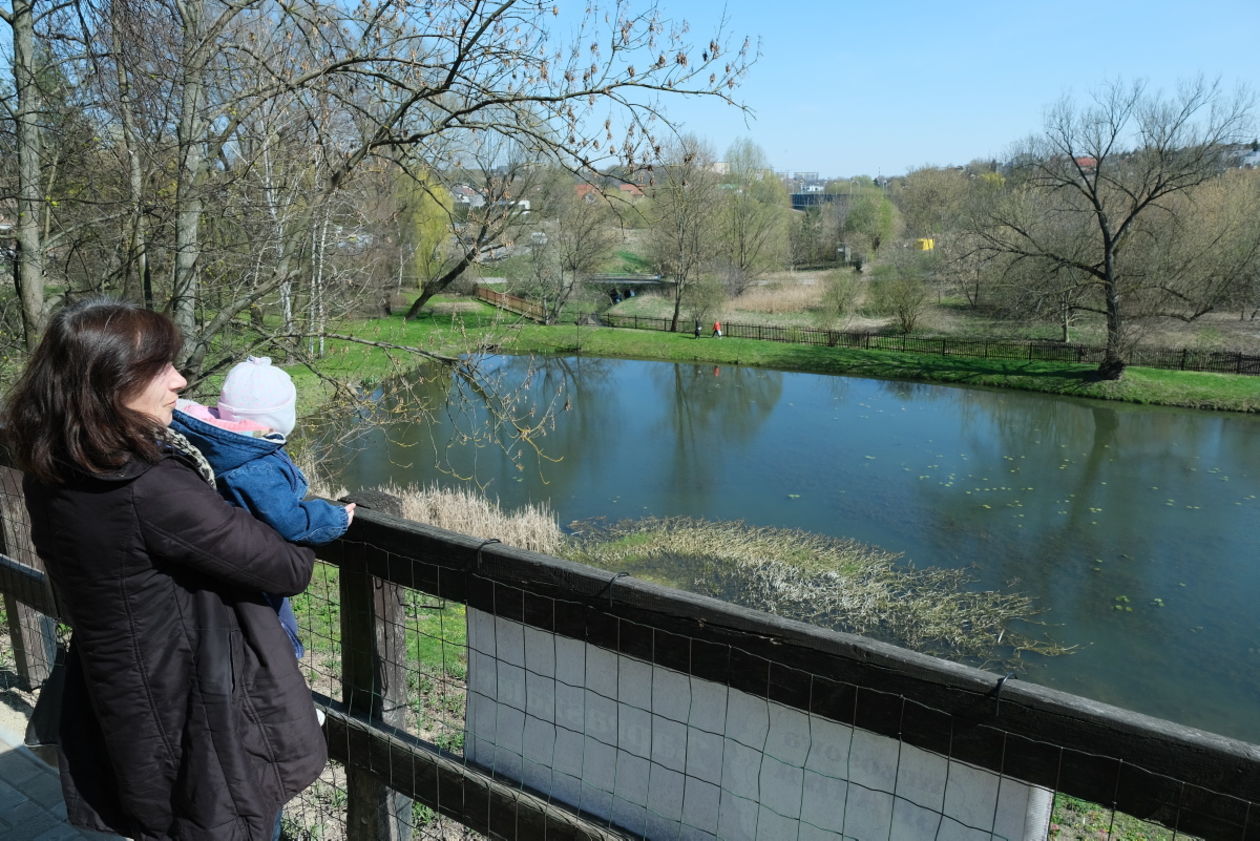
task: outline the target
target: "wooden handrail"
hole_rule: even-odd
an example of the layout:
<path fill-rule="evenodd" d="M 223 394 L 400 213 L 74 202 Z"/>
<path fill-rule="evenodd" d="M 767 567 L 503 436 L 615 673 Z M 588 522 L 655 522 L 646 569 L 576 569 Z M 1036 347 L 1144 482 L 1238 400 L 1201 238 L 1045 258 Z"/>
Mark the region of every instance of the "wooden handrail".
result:
<path fill-rule="evenodd" d="M 347 762 L 352 809 L 375 809 L 376 819 L 361 811 L 348 825 L 353 839 L 394 838 L 386 794 L 397 793 L 447 813 L 459 808 L 447 798 L 453 791 L 474 792 L 477 814 L 454 815 L 464 822 L 508 820 L 545 827 L 547 839 L 619 837 L 563 807 L 521 794 L 519 787 L 492 788 L 493 776 L 404 733 L 387 711 L 405 697 L 405 677 L 396 672 L 403 660 L 388 627 L 403 625 L 395 609 L 406 589 L 416 589 L 504 617 L 752 693 L 937 752 L 947 743 L 950 758 L 1100 803 L 1207 838 L 1260 838 L 1260 820 L 1249 814 L 1260 790 L 1260 747 L 849 634 L 826 630 L 541 554 L 400 519 L 364 505 L 347 535 L 321 551 L 321 558 L 341 568 L 343 697 L 328 730 L 335 754 Z M 51 617 L 58 614 L 43 572 L 0 556 L 0 591 Z"/>

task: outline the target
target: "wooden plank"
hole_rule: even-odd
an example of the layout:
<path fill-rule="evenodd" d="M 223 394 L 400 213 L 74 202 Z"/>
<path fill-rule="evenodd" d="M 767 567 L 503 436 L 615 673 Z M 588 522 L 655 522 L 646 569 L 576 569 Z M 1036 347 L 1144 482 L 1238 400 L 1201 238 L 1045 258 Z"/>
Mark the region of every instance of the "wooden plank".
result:
<path fill-rule="evenodd" d="M 362 720 L 402 730 L 407 708 L 407 680 L 404 615 L 406 588 L 368 573 L 363 564 L 343 561 L 340 578 L 342 639 L 343 699 L 348 709 Z M 376 775 L 362 772 L 356 767 L 347 772 L 347 824 L 350 841 L 407 841 L 411 836 L 412 801 Z M 397 500 L 383 493 L 360 499 L 361 504 L 398 510 Z"/>
<path fill-rule="evenodd" d="M 496 779 L 493 775 L 408 734 L 371 726 L 333 706 L 326 707 L 330 757 L 356 770 L 399 789 L 404 795 L 491 838 L 524 841 L 535 838 L 550 841 L 630 841 L 632 836 L 595 818 L 583 816 L 541 796 L 525 791 L 516 783 Z"/>
<path fill-rule="evenodd" d="M 39 578 L 27 577 L 20 588 L 5 592 L 4 601 L 8 633 L 14 650 L 16 671 L 28 689 L 40 686 L 50 674 L 56 655 L 56 623 L 52 617 L 38 608 L 53 603 L 51 587 L 43 573 L 43 566 L 30 542 L 29 529 L 21 484 L 22 473 L 4 465 L 0 470 L 0 554 L 10 559 L 21 558 L 27 567 L 41 573 Z M 17 596 L 20 592 L 26 600 Z"/>

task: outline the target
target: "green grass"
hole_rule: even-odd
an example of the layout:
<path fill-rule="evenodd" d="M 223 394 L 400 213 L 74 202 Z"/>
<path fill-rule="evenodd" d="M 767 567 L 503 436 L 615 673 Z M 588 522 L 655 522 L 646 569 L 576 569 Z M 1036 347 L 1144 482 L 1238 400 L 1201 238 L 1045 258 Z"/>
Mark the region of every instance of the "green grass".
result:
<path fill-rule="evenodd" d="M 1260 378 L 1254 377 L 1129 367 L 1121 381 L 1096 381 L 1093 366 L 1069 363 L 925 355 L 888 351 L 868 351 L 731 338 L 696 338 L 683 334 L 603 328 L 546 328 L 532 325 L 521 328 L 509 348 L 516 352 L 551 353 L 582 353 L 588 355 L 684 362 L 748 365 L 794 371 L 1005 388 L 1146 404 L 1247 412 L 1260 411 Z"/>
<path fill-rule="evenodd" d="M 653 269 L 647 259 L 638 254 L 626 249 L 622 249 L 617 251 L 608 259 L 604 263 L 599 270 L 606 273 L 624 274 L 653 274 Z"/>
<path fill-rule="evenodd" d="M 404 638 L 408 666 L 417 670 L 413 690 L 424 688 L 424 683 L 449 679 L 464 681 L 467 673 L 467 630 L 464 604 L 446 602 L 415 590 L 406 591 Z M 291 598 L 292 608 L 299 619 L 300 635 L 312 668 L 327 668 L 341 653 L 339 570 L 334 565 L 318 562 L 307 590 Z"/>
<path fill-rule="evenodd" d="M 1048 838 L 1054 841 L 1135 841 L 1192 841 L 1194 837 L 1165 828 L 1099 805 L 1060 793 L 1055 798 Z"/>
<path fill-rule="evenodd" d="M 362 320 L 344 324 L 339 331 L 370 341 L 409 346 L 447 355 L 478 348 L 514 353 L 569 354 L 692 363 L 737 364 L 793 371 L 1014 389 L 1144 404 L 1245 412 L 1260 412 L 1260 377 L 1129 367 L 1121 381 L 1097 381 L 1093 365 L 1056 362 L 977 358 L 835 348 L 726 337 L 720 340 L 654 331 L 568 325 L 545 327 L 484 306 L 474 310 L 431 315 L 405 323 L 398 317 Z M 405 351 L 381 349 L 364 344 L 331 341 L 323 370 L 330 377 L 348 377 L 369 385 L 415 366 L 415 357 Z M 330 393 L 324 381 L 307 371 L 292 370 L 301 400 L 300 410 L 308 410 L 326 400 Z"/>

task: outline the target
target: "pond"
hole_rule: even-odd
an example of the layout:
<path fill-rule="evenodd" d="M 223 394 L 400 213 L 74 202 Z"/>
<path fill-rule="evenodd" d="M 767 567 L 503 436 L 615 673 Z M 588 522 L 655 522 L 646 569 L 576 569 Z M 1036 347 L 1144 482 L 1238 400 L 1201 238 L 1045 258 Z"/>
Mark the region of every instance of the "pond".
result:
<path fill-rule="evenodd" d="M 541 458 L 528 446 L 509 450 L 459 436 L 476 428 L 482 409 L 464 402 L 430 422 L 372 431 L 336 452 L 334 470 L 348 488 L 385 482 L 456 485 L 472 475 L 507 507 L 546 501 L 564 523 L 594 517 L 686 516 L 797 528 L 853 538 L 899 553 L 913 566 L 969 567 L 977 588 L 1014 590 L 1034 597 L 1052 639 L 1078 648 L 1069 656 L 1029 659 L 1018 677 L 1249 741 L 1260 742 L 1260 634 L 1254 605 L 1260 594 L 1260 418 L 1060 398 L 1033 394 L 741 368 L 581 358 L 530 359 L 505 357 L 485 363 L 502 379 L 497 388 L 526 401 L 515 409 L 554 407 L 555 427 L 539 440 Z M 436 404 L 453 386 L 444 380 L 427 386 Z"/>

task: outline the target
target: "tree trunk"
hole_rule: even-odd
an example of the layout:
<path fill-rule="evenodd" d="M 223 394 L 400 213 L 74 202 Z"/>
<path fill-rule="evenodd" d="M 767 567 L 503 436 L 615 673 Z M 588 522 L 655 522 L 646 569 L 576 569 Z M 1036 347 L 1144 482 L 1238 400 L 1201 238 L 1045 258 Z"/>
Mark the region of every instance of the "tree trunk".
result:
<path fill-rule="evenodd" d="M 684 286 L 680 278 L 676 282 L 675 298 L 670 331 L 673 332 L 678 332 L 678 327 L 680 318 L 681 302 Z"/>
<path fill-rule="evenodd" d="M 44 278 L 43 274 L 44 256 L 39 220 L 41 205 L 41 133 L 39 124 L 40 100 L 35 75 L 33 0 L 17 0 L 13 3 L 14 75 L 17 99 L 16 121 L 19 180 L 14 257 L 17 267 L 15 274 L 21 306 L 25 342 L 28 349 L 35 349 L 46 323 Z"/>
<path fill-rule="evenodd" d="M 183 54 L 182 59 L 183 73 L 178 134 L 179 165 L 176 188 L 176 246 L 171 311 L 176 324 L 186 336 L 192 336 L 195 326 L 195 312 L 200 266 L 200 226 L 203 204 L 200 190 L 206 163 L 206 121 L 202 113 L 204 94 L 204 64 L 202 60 L 204 7 L 202 0 L 186 0 L 177 4 L 182 20 Z"/>
<path fill-rule="evenodd" d="M 1106 327 L 1106 345 L 1103 359 L 1098 370 L 1099 378 L 1105 380 L 1117 380 L 1122 377 L 1125 366 L 1123 354 L 1122 316 L 1120 310 L 1120 296 L 1118 292 L 1114 266 L 1115 254 L 1109 246 L 1105 255 L 1105 276 L 1103 280 L 1106 313 L 1105 317 Z"/>
<path fill-rule="evenodd" d="M 122 133 L 128 169 L 129 242 L 123 274 L 124 296 L 130 283 L 133 264 L 140 285 L 145 307 L 153 310 L 154 304 L 147 249 L 147 236 L 143 206 L 143 174 L 133 113 L 130 83 L 126 62 L 122 60 L 122 47 L 119 28 L 116 24 L 112 29 L 112 42 L 116 58 L 115 63 Z M 120 12 L 115 7 L 114 16 Z"/>
<path fill-rule="evenodd" d="M 404 317 L 405 322 L 418 316 L 424 305 L 438 292 L 444 289 L 461 275 L 472 262 L 472 258 L 466 254 L 458 263 L 434 281 L 427 282 L 417 299 L 413 302 Z"/>
<path fill-rule="evenodd" d="M 313 255 L 315 269 L 312 273 L 312 283 L 310 309 L 310 319 L 311 329 L 319 338 L 313 339 L 309 352 L 318 358 L 323 356 L 326 349 L 324 333 L 325 327 L 325 302 L 324 298 L 325 276 L 325 255 L 329 225 L 329 214 L 327 202 L 321 208 L 321 217 L 314 234 Z"/>

